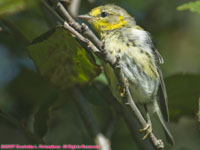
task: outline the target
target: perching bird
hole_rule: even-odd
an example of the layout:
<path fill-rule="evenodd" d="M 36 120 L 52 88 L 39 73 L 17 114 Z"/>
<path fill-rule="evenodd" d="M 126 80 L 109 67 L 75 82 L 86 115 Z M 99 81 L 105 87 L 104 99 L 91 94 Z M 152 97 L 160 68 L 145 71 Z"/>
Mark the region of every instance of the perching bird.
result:
<path fill-rule="evenodd" d="M 134 18 L 129 15 L 125 10 L 118 6 L 109 4 L 108 5 L 100 6 L 93 9 L 88 14 L 78 16 L 83 19 L 86 19 L 99 34 L 105 49 L 109 53 L 109 57 L 115 62 L 117 58 L 120 58 L 119 62 L 122 68 L 123 73 L 129 84 L 129 87 L 132 98 L 143 115 L 148 121 L 151 121 L 151 125 L 154 133 L 159 137 L 162 138 L 163 134 L 166 136 L 168 143 L 173 144 L 174 142 L 173 138 L 166 126 L 165 121 L 169 121 L 168 112 L 168 107 L 167 105 L 168 101 L 165 86 L 162 75 L 161 71 L 159 68 L 159 63 L 163 63 L 163 59 L 156 49 L 154 49 L 149 33 L 145 31 L 140 27 L 136 25 Z M 121 97 L 120 92 L 118 86 L 118 81 L 113 70 L 109 64 L 104 64 L 105 73 L 109 82 L 110 87 L 114 96 L 121 102 Z M 150 120 L 147 119 L 147 115 L 150 116 Z"/>

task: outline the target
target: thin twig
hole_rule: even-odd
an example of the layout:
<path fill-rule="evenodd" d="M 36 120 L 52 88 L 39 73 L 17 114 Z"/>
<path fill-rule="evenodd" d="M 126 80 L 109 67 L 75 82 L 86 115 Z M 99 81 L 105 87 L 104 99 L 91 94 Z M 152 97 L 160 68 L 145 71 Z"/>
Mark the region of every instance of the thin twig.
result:
<path fill-rule="evenodd" d="M 68 8 L 69 8 L 69 11 L 72 16 L 75 17 L 78 15 L 80 5 L 81 1 L 82 0 L 72 0 Z"/>
<path fill-rule="evenodd" d="M 93 117 L 91 112 L 90 111 L 87 100 L 85 98 L 82 94 L 80 90 L 78 88 L 74 88 L 73 92 L 74 98 L 75 101 L 81 116 L 89 132 L 94 139 L 94 142 L 98 145 L 100 146 L 101 150 L 111 150 L 110 141 L 101 133 L 99 128 Z"/>
<path fill-rule="evenodd" d="M 53 2 L 55 6 L 57 11 L 61 14 L 65 21 L 67 21 L 68 24 L 78 31 L 81 32 L 88 37 L 96 44 L 98 48 L 101 48 L 102 47 L 102 43 L 101 42 L 93 32 L 89 29 L 87 25 L 83 24 L 80 25 L 80 24 L 73 19 L 73 18 L 65 8 L 60 2 L 56 2 L 53 0 L 51 0 L 52 4 Z"/>
<path fill-rule="evenodd" d="M 94 53 L 99 53 L 100 52 L 98 48 L 89 40 L 87 39 L 78 32 L 73 28 L 66 22 L 64 22 L 63 28 L 68 30 L 69 31 L 74 35 L 75 35 L 76 39 L 77 38 L 82 42 L 86 44 L 88 48 L 92 49 Z"/>
<path fill-rule="evenodd" d="M 98 134 L 95 138 L 95 143 L 100 146 L 100 149 L 103 150 L 111 150 L 110 143 L 110 142 L 104 135 L 100 133 L 101 134 Z"/>
<path fill-rule="evenodd" d="M 59 14 L 62 14 L 63 19 L 68 22 L 68 24 L 75 28 L 76 30 L 81 31 L 82 31 L 81 26 L 78 22 L 77 23 L 65 8 L 60 2 L 54 0 L 50 0 L 54 5 L 56 10 L 57 10 Z"/>
<path fill-rule="evenodd" d="M 125 78 L 119 62 L 120 62 L 120 58 L 119 57 L 115 63 L 112 58 L 113 57 L 109 57 L 109 55 L 104 48 L 103 48 L 101 43 L 91 30 L 85 25 L 81 25 L 77 22 L 76 22 L 62 5 L 61 3 L 57 2 L 54 1 L 57 9 L 60 14 L 62 14 L 62 15 L 66 21 L 65 23 L 64 21 L 64 28 L 69 31 L 80 41 L 87 45 L 90 50 L 91 50 L 105 62 L 106 62 L 111 65 L 115 72 L 116 76 L 119 81 L 120 85 L 124 91 L 124 95 L 122 98 L 125 105 L 130 107 L 134 113 L 138 120 L 144 129 L 147 125 L 147 123 L 138 109 L 133 100 L 129 90 L 129 86 L 128 83 Z M 151 140 L 153 145 L 158 149 L 163 149 L 164 147 L 164 145 L 162 141 L 157 139 L 153 133 L 150 133 L 149 139 L 150 138 Z M 89 39 L 85 38 L 82 34 L 78 33 L 81 32 L 88 37 L 89 37 Z"/>
<path fill-rule="evenodd" d="M 50 12 L 51 13 L 54 15 L 55 15 L 55 18 L 56 16 L 58 20 L 63 23 L 64 21 L 64 19 L 60 16 L 59 16 L 55 10 L 51 7 L 50 7 L 46 1 L 45 0 L 41 0 L 41 2 Z"/>

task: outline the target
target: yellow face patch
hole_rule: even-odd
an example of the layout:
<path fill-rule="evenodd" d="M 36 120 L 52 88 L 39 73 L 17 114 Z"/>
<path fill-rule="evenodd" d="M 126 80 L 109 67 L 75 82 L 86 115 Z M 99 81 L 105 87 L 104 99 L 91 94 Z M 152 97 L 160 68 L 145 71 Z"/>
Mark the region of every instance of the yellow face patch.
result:
<path fill-rule="evenodd" d="M 121 16 L 119 16 L 119 22 L 117 24 L 113 24 L 107 23 L 106 22 L 104 30 L 111 30 L 119 28 L 124 25 L 128 23 L 127 22 L 123 20 L 125 19 Z"/>
<path fill-rule="evenodd" d="M 110 30 L 117 29 L 123 26 L 124 25 L 128 24 L 127 23 L 122 16 L 117 16 L 119 17 L 119 21 L 115 24 L 110 24 L 112 23 L 107 22 L 104 20 L 100 18 L 95 18 L 92 23 L 93 26 L 96 30 L 102 32 L 100 31 L 105 31 Z"/>
<path fill-rule="evenodd" d="M 94 17 L 98 16 L 101 12 L 101 7 L 103 6 L 99 6 L 99 7 L 92 9 L 89 13 L 90 16 Z"/>
<path fill-rule="evenodd" d="M 119 28 L 124 25 L 127 24 L 127 23 L 122 16 L 118 15 L 115 15 L 115 17 L 117 16 L 119 21 L 115 23 L 110 23 L 110 22 L 106 20 L 106 18 L 102 18 L 101 15 L 102 12 L 101 11 L 102 6 L 99 6 L 99 7 L 92 9 L 89 13 L 89 15 L 93 18 L 90 21 L 90 22 L 92 25 L 96 30 L 96 31 L 100 32 L 102 31 L 111 30 Z M 109 19 L 113 19 L 111 18 L 107 18 L 109 21 Z M 110 11 L 109 14 L 111 14 Z M 110 17 L 112 17 L 111 15 Z"/>

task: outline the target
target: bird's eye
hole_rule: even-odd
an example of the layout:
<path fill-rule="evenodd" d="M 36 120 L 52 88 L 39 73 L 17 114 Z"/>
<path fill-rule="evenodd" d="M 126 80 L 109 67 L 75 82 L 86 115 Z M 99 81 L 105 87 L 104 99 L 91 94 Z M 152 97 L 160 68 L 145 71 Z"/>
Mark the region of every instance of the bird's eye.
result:
<path fill-rule="evenodd" d="M 107 12 L 102 12 L 101 14 L 101 18 L 102 16 L 103 18 L 109 15 L 108 14 Z"/>

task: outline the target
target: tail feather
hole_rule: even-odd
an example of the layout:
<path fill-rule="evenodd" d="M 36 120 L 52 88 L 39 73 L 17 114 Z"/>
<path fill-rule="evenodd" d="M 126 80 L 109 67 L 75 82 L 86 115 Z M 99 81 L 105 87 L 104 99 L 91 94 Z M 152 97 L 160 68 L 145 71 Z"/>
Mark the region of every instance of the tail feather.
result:
<path fill-rule="evenodd" d="M 157 115 L 160 122 L 164 130 L 167 141 L 169 143 L 172 145 L 174 145 L 174 140 L 172 135 L 168 129 L 163 118 L 162 119 L 162 114 L 161 113 L 157 111 L 156 114 Z"/>
<path fill-rule="evenodd" d="M 174 145 L 174 141 L 173 137 L 167 127 L 165 123 L 164 119 L 162 115 L 157 101 L 155 99 L 154 103 L 150 104 L 147 104 L 147 112 L 149 113 L 152 125 L 153 131 L 157 137 L 163 139 L 161 140 L 166 139 L 163 137 L 166 137 L 167 142 L 170 144 Z"/>

